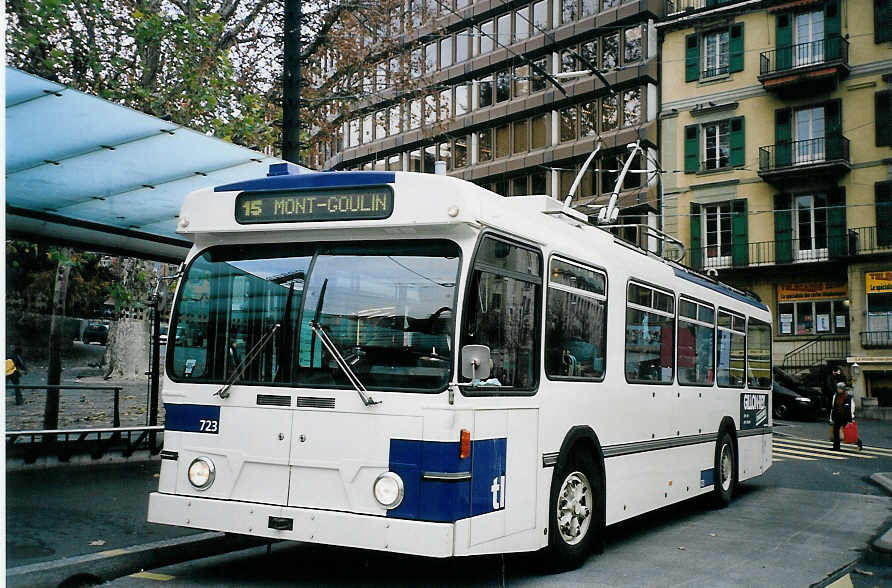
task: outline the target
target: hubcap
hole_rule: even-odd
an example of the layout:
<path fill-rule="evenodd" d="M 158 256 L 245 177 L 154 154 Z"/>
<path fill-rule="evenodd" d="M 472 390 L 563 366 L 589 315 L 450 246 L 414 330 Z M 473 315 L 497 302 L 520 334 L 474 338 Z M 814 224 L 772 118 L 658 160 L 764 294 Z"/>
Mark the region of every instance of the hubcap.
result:
<path fill-rule="evenodd" d="M 728 444 L 723 444 L 721 452 L 720 465 L 721 485 L 723 490 L 726 491 L 730 488 L 733 476 L 733 456 L 731 446 Z"/>
<path fill-rule="evenodd" d="M 566 477 L 561 487 L 557 501 L 556 510 L 558 528 L 562 539 L 568 544 L 573 545 L 579 542 L 585 537 L 590 525 L 593 503 L 593 496 L 591 487 L 587 478 L 583 473 L 576 471 Z"/>

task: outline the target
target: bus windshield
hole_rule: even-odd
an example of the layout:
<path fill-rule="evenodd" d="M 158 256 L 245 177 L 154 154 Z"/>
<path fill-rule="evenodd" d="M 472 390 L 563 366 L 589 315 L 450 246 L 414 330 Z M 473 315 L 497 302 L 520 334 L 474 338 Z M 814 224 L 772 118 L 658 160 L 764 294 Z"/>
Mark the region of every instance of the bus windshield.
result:
<path fill-rule="evenodd" d="M 174 340 L 168 354 L 168 373 L 174 381 L 201 383 L 224 383 L 283 386 L 350 388 L 350 382 L 309 325 L 312 320 L 325 330 L 353 371 L 367 389 L 435 392 L 444 389 L 450 379 L 454 340 L 454 309 L 460 257 L 459 246 L 447 240 L 421 243 L 392 241 L 385 243 L 361 243 L 342 245 L 249 245 L 213 247 L 196 258 L 186 272 L 172 316 Z"/>

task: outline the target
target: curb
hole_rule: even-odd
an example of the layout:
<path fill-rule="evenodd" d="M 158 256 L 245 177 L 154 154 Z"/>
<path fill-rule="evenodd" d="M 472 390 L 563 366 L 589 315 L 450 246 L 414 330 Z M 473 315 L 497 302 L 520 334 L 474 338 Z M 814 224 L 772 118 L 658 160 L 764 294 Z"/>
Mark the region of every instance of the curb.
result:
<path fill-rule="evenodd" d="M 871 547 L 869 551 L 870 559 L 875 559 L 886 561 L 892 561 L 892 528 L 889 528 L 872 542 Z M 871 475 L 869 479 L 887 491 L 892 496 L 892 473 L 885 473 L 879 472 Z"/>
<path fill-rule="evenodd" d="M 228 535 L 217 532 L 208 532 L 200 534 L 117 549 L 113 549 L 97 553 L 26 565 L 8 569 L 6 573 L 6 585 L 12 588 L 56 587 L 67 580 L 75 578 L 98 584 L 147 569 L 157 568 L 194 559 L 230 552 L 271 542 L 269 539 L 238 535 Z"/>

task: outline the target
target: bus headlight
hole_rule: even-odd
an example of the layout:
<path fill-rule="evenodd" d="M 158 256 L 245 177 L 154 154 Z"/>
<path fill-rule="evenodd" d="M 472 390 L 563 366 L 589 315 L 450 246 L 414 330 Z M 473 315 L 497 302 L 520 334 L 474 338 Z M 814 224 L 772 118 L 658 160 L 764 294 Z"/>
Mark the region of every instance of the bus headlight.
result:
<path fill-rule="evenodd" d="M 388 509 L 396 508 L 402 502 L 404 495 L 404 485 L 402 479 L 396 474 L 392 472 L 385 472 L 378 476 L 373 485 L 373 491 L 376 501 L 384 507 Z"/>
<path fill-rule="evenodd" d="M 198 457 L 192 461 L 188 469 L 188 478 L 191 484 L 198 490 L 203 490 L 211 486 L 214 480 L 215 474 L 215 468 L 213 463 L 208 457 Z"/>

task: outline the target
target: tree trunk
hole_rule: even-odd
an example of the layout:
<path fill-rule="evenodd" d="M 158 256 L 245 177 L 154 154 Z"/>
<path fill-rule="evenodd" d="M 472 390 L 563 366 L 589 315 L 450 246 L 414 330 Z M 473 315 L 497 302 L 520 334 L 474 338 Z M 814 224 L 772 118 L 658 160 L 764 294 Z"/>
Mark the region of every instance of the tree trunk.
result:
<path fill-rule="evenodd" d="M 149 368 L 149 325 L 148 312 L 139 312 L 130 310 L 123 313 L 121 317 L 111 324 L 105 355 L 106 372 L 105 378 L 117 377 L 127 379 L 138 379 L 146 377 L 146 373 Z M 127 314 L 136 315 L 131 317 Z"/>
<path fill-rule="evenodd" d="M 48 363 L 47 386 L 59 385 L 61 381 L 61 350 L 67 293 L 71 264 L 71 249 L 63 248 L 60 252 L 60 257 L 56 270 L 48 350 L 49 359 Z M 48 388 L 45 407 L 43 428 L 46 430 L 58 428 L 59 402 L 59 388 L 52 389 Z"/>

